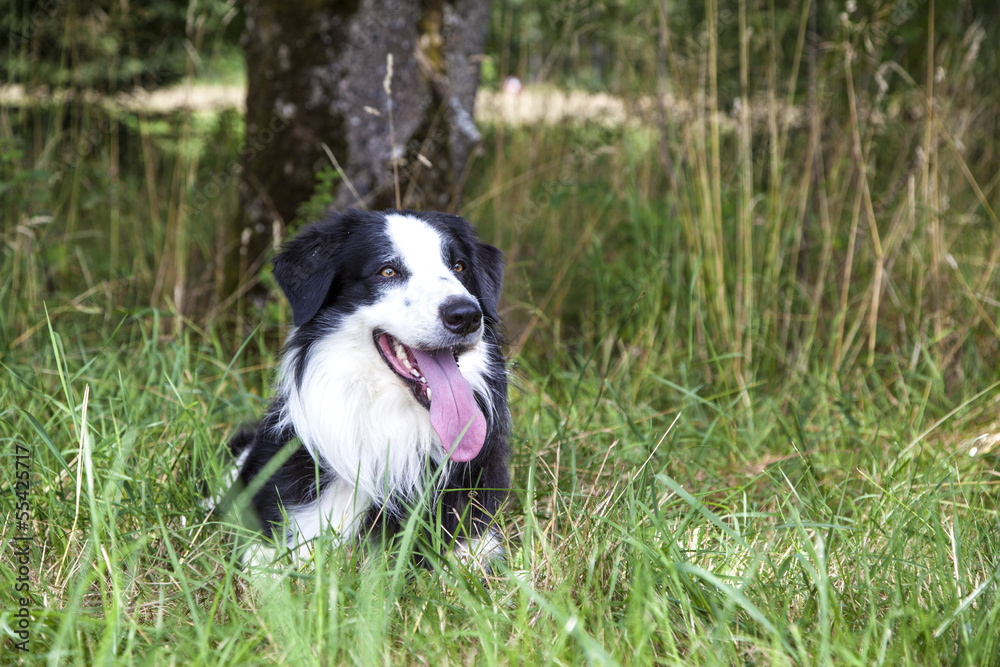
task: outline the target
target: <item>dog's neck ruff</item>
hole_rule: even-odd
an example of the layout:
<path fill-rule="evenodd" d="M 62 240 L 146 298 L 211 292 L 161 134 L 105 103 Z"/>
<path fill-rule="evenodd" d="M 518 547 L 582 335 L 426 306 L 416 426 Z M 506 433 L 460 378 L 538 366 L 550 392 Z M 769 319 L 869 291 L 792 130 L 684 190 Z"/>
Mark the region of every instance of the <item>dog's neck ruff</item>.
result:
<path fill-rule="evenodd" d="M 396 377 L 389 373 L 372 345 L 357 346 L 372 339 L 367 335 L 351 335 L 328 335 L 306 347 L 295 347 L 293 333 L 279 372 L 279 391 L 283 400 L 278 428 L 292 427 L 305 447 L 322 468 L 340 479 L 352 482 L 361 494 L 380 504 L 390 504 L 393 499 L 412 499 L 422 484 L 429 460 L 434 465 L 446 463 L 448 457 L 431 425 L 427 409 L 416 402 L 412 394 Z M 302 353 L 309 356 L 298 374 L 299 357 Z"/>

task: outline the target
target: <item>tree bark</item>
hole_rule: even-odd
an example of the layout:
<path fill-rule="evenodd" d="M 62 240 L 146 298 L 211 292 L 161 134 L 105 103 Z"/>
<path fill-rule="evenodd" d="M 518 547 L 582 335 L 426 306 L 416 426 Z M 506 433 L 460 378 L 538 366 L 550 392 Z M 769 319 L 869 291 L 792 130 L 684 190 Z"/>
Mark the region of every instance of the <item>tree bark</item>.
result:
<path fill-rule="evenodd" d="M 317 170 L 332 163 L 323 147 L 327 147 L 343 172 L 333 195 L 333 207 L 456 209 L 469 158 L 481 139 L 473 122 L 475 93 L 479 82 L 478 56 L 483 50 L 489 18 L 489 0 L 345 0 L 333 3 L 250 0 L 246 5 L 245 49 L 248 75 L 246 134 L 240 176 L 240 209 L 231 227 L 229 248 L 238 248 L 240 261 L 227 261 L 228 290 L 252 283 L 273 245 L 315 190 Z M 392 55 L 391 76 L 387 76 L 388 55 Z"/>

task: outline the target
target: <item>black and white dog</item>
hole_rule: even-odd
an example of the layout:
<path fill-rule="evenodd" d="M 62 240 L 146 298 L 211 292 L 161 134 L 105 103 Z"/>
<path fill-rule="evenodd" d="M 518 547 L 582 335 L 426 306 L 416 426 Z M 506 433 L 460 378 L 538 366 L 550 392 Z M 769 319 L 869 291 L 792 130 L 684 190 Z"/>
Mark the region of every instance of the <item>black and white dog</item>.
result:
<path fill-rule="evenodd" d="M 250 485 L 277 452 L 296 436 L 301 444 L 253 496 L 251 503 L 265 535 L 300 551 L 321 532 L 332 531 L 348 542 L 376 530 L 390 534 L 399 529 L 414 501 L 427 489 L 434 500 L 428 509 L 455 553 L 464 559 L 473 558 L 485 565 L 505 553 L 494 519 L 507 497 L 509 418 L 506 393 L 506 373 L 497 308 L 503 274 L 502 254 L 496 247 L 478 241 L 474 228 L 456 215 L 411 211 L 374 213 L 351 210 L 305 227 L 274 259 L 274 276 L 290 303 L 295 326 L 285 343 L 274 401 L 256 429 L 239 432 L 230 443 L 243 485 Z"/>

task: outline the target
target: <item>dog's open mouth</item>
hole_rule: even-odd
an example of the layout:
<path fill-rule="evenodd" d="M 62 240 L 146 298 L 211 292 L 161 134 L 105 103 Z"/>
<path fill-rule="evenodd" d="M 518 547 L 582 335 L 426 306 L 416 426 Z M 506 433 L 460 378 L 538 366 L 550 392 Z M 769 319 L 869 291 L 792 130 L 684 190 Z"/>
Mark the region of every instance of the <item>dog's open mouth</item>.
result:
<path fill-rule="evenodd" d="M 389 367 L 410 386 L 416 401 L 429 410 L 431 424 L 452 460 L 462 462 L 474 459 L 483 447 L 487 430 L 485 418 L 477 403 L 471 386 L 459 370 L 456 353 L 453 348 L 426 350 L 408 347 L 386 332 L 377 332 L 375 336 L 376 347 Z"/>

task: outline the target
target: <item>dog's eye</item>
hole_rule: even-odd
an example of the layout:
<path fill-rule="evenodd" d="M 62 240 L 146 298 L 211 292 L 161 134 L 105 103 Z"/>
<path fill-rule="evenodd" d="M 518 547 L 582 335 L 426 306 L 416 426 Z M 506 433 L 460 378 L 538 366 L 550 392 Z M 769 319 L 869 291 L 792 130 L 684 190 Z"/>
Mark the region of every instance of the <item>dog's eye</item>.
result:
<path fill-rule="evenodd" d="M 390 266 L 385 266 L 380 270 L 379 275 L 386 278 L 391 278 L 396 276 L 396 271 Z"/>
<path fill-rule="evenodd" d="M 456 273 L 460 273 L 464 272 L 466 267 L 463 261 L 460 260 L 453 263 L 452 271 Z"/>

